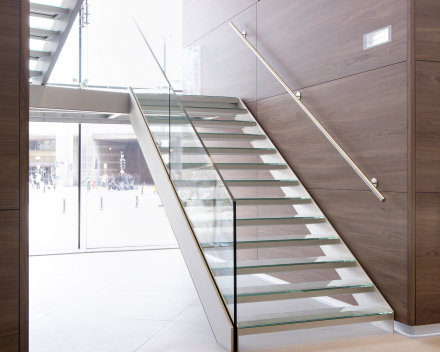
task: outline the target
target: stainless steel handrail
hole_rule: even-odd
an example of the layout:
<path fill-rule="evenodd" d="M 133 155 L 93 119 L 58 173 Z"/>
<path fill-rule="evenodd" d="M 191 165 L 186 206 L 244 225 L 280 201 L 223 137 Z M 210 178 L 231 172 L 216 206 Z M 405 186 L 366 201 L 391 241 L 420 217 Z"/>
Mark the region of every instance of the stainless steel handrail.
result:
<path fill-rule="evenodd" d="M 232 22 L 229 22 L 230 25 L 262 62 L 277 79 L 312 121 L 330 142 L 337 150 L 359 176 L 366 184 L 377 197 L 383 203 L 386 199 L 377 189 L 373 184 L 358 167 L 339 145 L 321 124 L 301 101 L 276 72 L 261 55 L 255 48 Z"/>

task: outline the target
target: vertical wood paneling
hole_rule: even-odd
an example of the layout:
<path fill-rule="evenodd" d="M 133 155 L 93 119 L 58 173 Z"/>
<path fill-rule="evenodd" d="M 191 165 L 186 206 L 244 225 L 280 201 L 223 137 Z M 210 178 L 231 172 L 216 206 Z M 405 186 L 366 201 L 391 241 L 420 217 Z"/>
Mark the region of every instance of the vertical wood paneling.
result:
<path fill-rule="evenodd" d="M 0 351 L 28 352 L 28 202 L 28 145 L 29 75 L 29 1 L 25 0 L 17 1 L 0 0 L 0 159 L 0 236 Z"/>
<path fill-rule="evenodd" d="M 302 101 L 365 174 L 370 178 L 378 178 L 380 191 L 407 192 L 407 66 L 405 62 L 386 67 L 305 89 L 302 92 Z M 278 96 L 257 101 L 258 121 L 306 187 L 313 188 L 369 190 L 349 165 L 312 122 L 300 109 L 288 94 Z"/>
<path fill-rule="evenodd" d="M 261 54 L 285 81 L 291 89 L 298 89 L 338 79 L 370 70 L 405 61 L 407 57 L 407 0 L 364 0 L 360 1 L 330 0 L 268 0 L 257 2 L 258 33 L 257 48 Z M 264 66 L 258 61 L 258 100 L 283 93 L 284 89 Z M 367 50 L 363 50 L 363 35 L 392 24 L 392 42 Z"/>
<path fill-rule="evenodd" d="M 19 256 L 19 210 L 11 210 L 9 211 L 0 211 L 0 351 L 19 351 Z"/>
<path fill-rule="evenodd" d="M 440 88 L 440 63 L 434 62 L 416 61 L 416 118 L 417 168 L 417 192 L 440 192 Z"/>
<path fill-rule="evenodd" d="M 422 157 L 415 166 L 415 126 L 414 33 L 415 29 L 414 16 L 424 24 L 417 28 L 417 60 L 422 57 L 419 51 L 426 47 L 423 60 L 431 60 L 440 52 L 437 48 L 437 0 L 368 0 L 364 1 L 326 0 L 309 1 L 265 0 L 256 3 L 256 15 L 253 6 L 239 13 L 233 20 L 241 30 L 246 30 L 251 41 L 293 90 L 302 87 L 302 100 L 318 118 L 369 178 L 379 178 L 379 188 L 388 199 L 381 205 L 342 158 L 298 109 L 282 88 L 259 62 L 254 62 L 243 43 L 231 36 L 227 23 L 205 30 L 196 22 L 209 12 L 192 13 L 192 30 L 200 39 L 193 43 L 201 47 L 202 94 L 223 95 L 235 95 L 244 98 L 250 109 L 364 267 L 396 312 L 396 320 L 413 325 L 415 310 L 414 303 L 415 191 L 429 186 L 436 190 L 437 157 L 436 122 L 437 110 L 431 96 L 438 96 L 434 88 L 427 96 L 433 115 L 425 121 L 428 131 L 421 143 L 417 134 L 417 155 Z M 362 49 L 362 35 L 389 25 L 393 25 L 393 39 L 391 43 L 366 51 Z M 296 256 L 292 251 L 269 250 L 259 252 L 258 257 Z M 440 81 L 428 68 L 425 79 L 432 85 Z M 283 273 L 283 279 L 302 280 L 297 274 Z M 272 212 L 264 208 L 257 210 L 262 214 Z M 426 182 L 419 182 L 419 176 L 424 173 Z M 265 196 L 266 190 L 257 190 L 259 196 Z M 268 234 L 262 227 L 258 234 Z M 421 124 L 417 119 L 417 132 Z"/>
<path fill-rule="evenodd" d="M 407 215 L 407 223 L 408 239 L 407 243 L 408 253 L 408 286 L 407 290 L 408 300 L 408 307 L 407 324 L 413 326 L 416 322 L 415 318 L 416 304 L 416 257 L 415 253 L 416 247 L 416 206 L 415 202 L 416 192 L 416 125 L 415 121 L 416 117 L 416 105 L 415 101 L 416 97 L 415 76 L 415 0 L 409 0 L 408 5 L 408 60 L 407 64 L 408 70 L 408 80 L 407 84 L 408 90 L 407 106 L 408 112 L 408 156 L 407 160 L 408 166 L 408 187 L 407 194 L 408 198 Z"/>
<path fill-rule="evenodd" d="M 29 22 L 30 4 L 28 0 L 21 0 L 21 29 L 20 34 L 21 38 L 20 49 L 20 111 L 19 122 L 20 136 L 19 143 L 20 147 L 19 158 L 20 162 L 19 166 L 20 170 L 20 196 L 19 200 L 20 206 L 20 223 L 19 228 L 20 248 L 20 304 L 19 311 L 20 324 L 19 328 L 20 334 L 19 348 L 20 352 L 29 352 L 29 187 L 28 183 L 29 167 L 29 84 L 28 80 L 29 74 Z"/>
<path fill-rule="evenodd" d="M 416 230 L 417 236 L 416 257 L 416 278 L 417 282 L 416 289 L 416 325 L 435 324 L 440 321 L 440 215 L 440 193 L 418 193 L 416 199 L 416 207 L 417 225 Z"/>
<path fill-rule="evenodd" d="M 440 213 L 440 125 L 439 121 L 440 111 L 440 62 L 417 61 L 415 77 L 416 81 L 416 207 L 416 325 L 433 324 L 440 322 Z"/>
<path fill-rule="evenodd" d="M 440 2 L 437 0 L 415 0 L 415 15 L 416 25 L 415 29 L 416 59 L 418 60 L 435 61 L 440 62 Z"/>
<path fill-rule="evenodd" d="M 0 0 L 0 65 L 1 69 L 0 78 L 0 158 L 0 210 L 5 209 L 19 209 L 19 117 L 19 85 L 20 63 L 19 59 L 20 51 L 20 1 L 14 1 Z"/>

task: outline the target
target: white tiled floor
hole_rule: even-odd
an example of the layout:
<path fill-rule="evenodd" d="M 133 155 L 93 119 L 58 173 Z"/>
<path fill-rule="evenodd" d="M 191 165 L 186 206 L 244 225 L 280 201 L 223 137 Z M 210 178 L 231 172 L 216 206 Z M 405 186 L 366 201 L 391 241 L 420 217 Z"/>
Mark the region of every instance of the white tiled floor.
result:
<path fill-rule="evenodd" d="M 191 279 L 179 250 L 174 249 L 131 252 L 96 253 L 30 257 L 30 352 L 100 352 L 166 351 L 191 352 L 208 352 L 225 351 L 215 340 Z M 285 332 L 267 335 L 246 336 L 240 339 L 240 351 L 302 352 L 323 351 L 406 351 L 428 352 L 440 350 L 440 337 L 420 339 L 409 339 L 396 334 L 388 334 L 369 324 Z M 291 303 L 300 307 L 319 307 L 324 304 L 313 300 Z"/>

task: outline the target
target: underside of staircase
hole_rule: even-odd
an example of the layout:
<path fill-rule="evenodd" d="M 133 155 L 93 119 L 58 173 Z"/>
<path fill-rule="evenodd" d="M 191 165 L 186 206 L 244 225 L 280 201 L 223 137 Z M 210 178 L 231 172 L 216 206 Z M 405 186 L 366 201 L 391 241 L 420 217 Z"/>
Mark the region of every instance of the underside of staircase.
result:
<path fill-rule="evenodd" d="M 83 3 L 83 0 L 63 0 L 59 6 L 55 6 L 43 4 L 36 2 L 30 2 L 30 16 L 33 18 L 43 19 L 44 27 L 30 25 L 30 60 L 36 62 L 35 67 L 30 70 L 30 77 L 32 84 L 41 85 L 46 85 L 66 41 L 71 29 Z"/>

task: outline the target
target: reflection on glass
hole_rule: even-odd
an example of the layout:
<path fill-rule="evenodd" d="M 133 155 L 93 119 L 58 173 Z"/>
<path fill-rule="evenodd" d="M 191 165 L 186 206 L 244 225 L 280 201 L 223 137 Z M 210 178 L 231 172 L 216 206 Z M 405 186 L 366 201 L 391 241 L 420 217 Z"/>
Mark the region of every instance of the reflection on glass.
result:
<path fill-rule="evenodd" d="M 149 170 L 131 125 L 107 125 L 81 124 L 81 190 L 82 212 L 81 247 L 86 249 L 133 247 L 146 247 L 176 245 L 176 241 L 159 196 L 156 190 Z"/>
<path fill-rule="evenodd" d="M 66 250 L 77 250 L 78 244 L 78 124 L 60 123 L 45 123 L 31 122 L 29 128 L 30 137 L 29 146 L 29 183 L 30 193 L 29 197 L 30 227 L 30 253 Z"/>
<path fill-rule="evenodd" d="M 205 243 L 212 243 L 208 251 L 204 251 L 205 258 L 210 268 L 217 267 L 220 262 L 225 269 L 215 276 L 217 286 L 229 310 L 231 318 L 235 320 L 236 312 L 235 292 L 236 286 L 235 267 L 236 263 L 235 238 L 235 201 L 233 197 L 211 159 L 205 147 L 169 81 L 158 58 L 154 54 L 149 42 L 150 38 L 146 38 L 138 25 L 145 48 L 151 53 L 144 59 L 151 64 L 150 69 L 155 69 L 154 76 L 158 77 L 157 89 L 161 94 L 146 93 L 136 89 L 133 91 L 144 114 L 145 120 L 161 155 L 164 164 L 168 169 L 169 176 L 184 208 L 187 217 L 191 224 L 195 235 L 200 244 Z M 168 95 L 164 92 L 168 88 Z"/>

